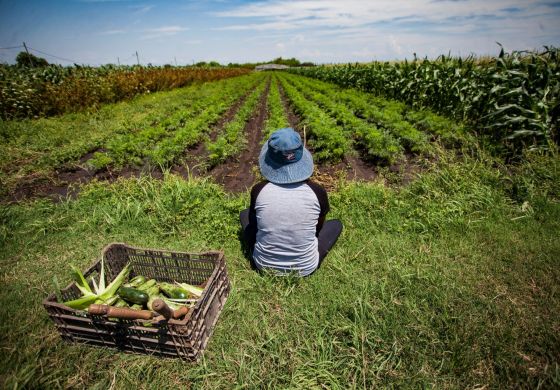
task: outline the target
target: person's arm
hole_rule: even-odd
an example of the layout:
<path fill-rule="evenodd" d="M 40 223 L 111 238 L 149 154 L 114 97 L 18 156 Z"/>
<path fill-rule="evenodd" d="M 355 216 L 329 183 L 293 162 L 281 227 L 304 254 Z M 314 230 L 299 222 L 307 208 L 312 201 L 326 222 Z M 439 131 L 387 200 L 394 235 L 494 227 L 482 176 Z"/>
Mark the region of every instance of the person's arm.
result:
<path fill-rule="evenodd" d="M 256 241 L 256 235 L 258 230 L 256 214 L 255 206 L 258 195 L 264 186 L 269 182 L 264 181 L 259 183 L 254 186 L 251 191 L 251 197 L 249 211 L 249 224 L 247 230 L 246 236 L 248 241 L 248 245 L 252 248 Z"/>
<path fill-rule="evenodd" d="M 330 209 L 330 207 L 326 190 L 321 185 L 310 180 L 308 180 L 307 183 L 314 192 L 319 202 L 320 206 L 320 212 L 316 228 L 316 235 L 317 237 L 326 219 L 326 216 Z"/>

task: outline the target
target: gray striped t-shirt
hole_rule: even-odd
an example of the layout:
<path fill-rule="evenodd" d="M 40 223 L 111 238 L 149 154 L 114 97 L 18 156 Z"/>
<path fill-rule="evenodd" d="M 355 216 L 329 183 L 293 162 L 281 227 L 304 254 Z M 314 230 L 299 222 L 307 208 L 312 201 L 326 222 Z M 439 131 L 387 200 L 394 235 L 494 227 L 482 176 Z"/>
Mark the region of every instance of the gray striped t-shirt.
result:
<path fill-rule="evenodd" d="M 255 265 L 260 269 L 271 269 L 283 274 L 294 270 L 301 276 L 305 276 L 313 272 L 318 266 L 319 261 L 318 242 L 316 236 L 316 230 L 321 210 L 321 206 L 317 196 L 311 187 L 305 182 L 290 184 L 283 184 L 267 183 L 259 192 L 254 205 L 257 223 L 257 232 L 253 255 Z"/>

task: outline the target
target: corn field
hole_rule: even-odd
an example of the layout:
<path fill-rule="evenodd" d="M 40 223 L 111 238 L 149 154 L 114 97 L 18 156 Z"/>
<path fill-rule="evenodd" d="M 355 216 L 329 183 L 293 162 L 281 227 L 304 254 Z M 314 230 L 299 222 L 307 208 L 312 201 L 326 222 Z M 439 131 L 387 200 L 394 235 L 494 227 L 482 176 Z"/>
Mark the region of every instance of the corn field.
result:
<path fill-rule="evenodd" d="M 560 120 L 560 52 L 558 48 L 545 47 L 542 52 L 517 52 L 505 53 L 502 49 L 498 57 L 483 61 L 474 57 L 458 58 L 442 55 L 435 60 L 419 59 L 395 63 L 385 62 L 376 62 L 368 64 L 350 64 L 291 69 L 294 73 L 338 84 L 344 87 L 350 87 L 407 103 L 417 109 L 426 108 L 467 123 L 476 134 L 484 136 L 508 151 L 515 152 L 525 148 L 551 149 L 559 144 L 560 138 L 558 129 Z"/>
<path fill-rule="evenodd" d="M 65 67 L 54 65 L 38 68 L 25 68 L 7 65 L 0 65 L 0 118 L 6 120 L 20 118 L 30 118 L 57 115 L 67 112 L 71 112 L 105 103 L 110 103 L 128 99 L 140 94 L 168 90 L 198 82 L 218 80 L 248 73 L 249 69 L 235 68 L 182 67 L 122 66 L 83 67 L 81 66 Z"/>

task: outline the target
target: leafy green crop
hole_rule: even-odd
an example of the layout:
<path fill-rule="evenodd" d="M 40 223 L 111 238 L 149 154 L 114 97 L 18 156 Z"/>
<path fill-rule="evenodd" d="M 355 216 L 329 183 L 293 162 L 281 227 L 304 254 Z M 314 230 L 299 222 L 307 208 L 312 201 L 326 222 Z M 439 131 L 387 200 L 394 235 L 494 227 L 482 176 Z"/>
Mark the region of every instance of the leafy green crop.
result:
<path fill-rule="evenodd" d="M 337 125 L 341 126 L 348 139 L 354 138 L 359 148 L 365 149 L 366 153 L 370 158 L 380 160 L 391 164 L 396 161 L 401 152 L 401 147 L 397 139 L 387 132 L 380 129 L 374 124 L 366 122 L 355 116 L 353 112 L 343 105 L 319 93 L 304 87 L 299 80 L 292 77 L 283 76 L 288 79 L 292 86 L 305 96 L 309 100 L 317 104 L 321 109 L 325 109 L 330 116 L 335 120 Z"/>
<path fill-rule="evenodd" d="M 272 132 L 281 128 L 289 127 L 289 122 L 286 111 L 283 106 L 279 90 L 277 77 L 273 76 L 267 101 L 268 117 L 265 124 L 264 135 L 264 139 L 268 139 Z"/>
<path fill-rule="evenodd" d="M 546 46 L 543 52 L 518 52 L 506 53 L 502 50 L 497 58 L 485 62 L 472 57 L 464 59 L 441 56 L 433 61 L 427 59 L 408 61 L 397 63 L 381 62 L 298 68 L 290 70 L 295 73 L 338 84 L 347 88 L 351 87 L 407 103 L 418 109 L 428 108 L 461 121 L 466 121 L 470 126 L 511 152 L 516 152 L 525 147 L 549 149 L 560 141 L 558 130 L 560 122 L 560 49 Z"/>
<path fill-rule="evenodd" d="M 261 96 L 264 92 L 267 83 L 263 79 L 259 86 L 251 92 L 236 114 L 232 121 L 226 124 L 222 132 L 214 142 L 207 144 L 207 148 L 210 153 L 209 157 L 211 165 L 215 165 L 226 160 L 229 157 L 240 151 L 246 142 L 246 138 L 242 137 L 245 125 L 255 110 Z"/>
<path fill-rule="evenodd" d="M 302 125 L 309 127 L 309 142 L 314 150 L 314 154 L 317 159 L 321 161 L 335 161 L 340 160 L 349 149 L 350 145 L 349 139 L 345 136 L 344 131 L 336 122 L 336 121 L 323 111 L 321 107 L 305 98 L 302 93 L 288 83 L 284 76 L 280 77 L 281 84 L 288 98 L 296 111 L 303 119 Z"/>

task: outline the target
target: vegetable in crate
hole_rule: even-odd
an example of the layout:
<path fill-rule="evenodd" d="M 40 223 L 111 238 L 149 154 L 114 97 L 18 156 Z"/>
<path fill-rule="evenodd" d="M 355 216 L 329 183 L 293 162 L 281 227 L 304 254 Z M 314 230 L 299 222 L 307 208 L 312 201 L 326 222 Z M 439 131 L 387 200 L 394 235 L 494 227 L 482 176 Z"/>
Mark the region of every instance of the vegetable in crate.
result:
<path fill-rule="evenodd" d="M 153 302 L 159 299 L 163 300 L 171 309 L 176 310 L 180 309 L 181 307 L 186 305 L 184 305 L 176 302 L 174 302 L 170 299 L 162 295 L 157 294 L 159 295 L 156 295 L 150 296 L 149 300 L 147 304 L 148 309 L 153 310 Z"/>
<path fill-rule="evenodd" d="M 91 304 L 97 301 L 106 302 L 115 295 L 117 290 L 128 276 L 130 270 L 130 266 L 128 263 L 110 284 L 106 286 L 104 263 L 103 257 L 101 263 L 101 267 L 98 284 L 93 280 L 94 290 L 91 289 L 84 276 L 78 268 L 72 265 L 71 266 L 76 285 L 83 295 L 83 297 L 64 302 L 65 305 L 73 309 L 82 310 L 87 308 Z"/>
<path fill-rule="evenodd" d="M 156 285 L 157 281 L 155 279 L 151 279 L 138 286 L 137 289 L 144 291 L 145 291 L 152 287 Z"/>
<path fill-rule="evenodd" d="M 123 287 L 125 286 L 119 288 L 117 292 L 119 297 L 126 301 L 134 304 L 138 304 L 142 305 L 148 303 L 149 296 L 146 292 L 130 287 Z"/>
<path fill-rule="evenodd" d="M 170 298 L 177 299 L 187 299 L 189 296 L 189 292 L 180 286 L 171 284 L 171 283 L 160 282 L 159 285 L 160 289 Z"/>
<path fill-rule="evenodd" d="M 119 298 L 118 294 L 113 296 L 105 300 L 104 300 L 100 298 L 98 299 L 93 303 L 97 304 L 114 305 L 117 301 Z"/>
<path fill-rule="evenodd" d="M 119 308 L 125 308 L 129 306 L 127 302 L 124 300 L 120 298 L 119 298 L 113 306 Z"/>
<path fill-rule="evenodd" d="M 132 279 L 127 283 L 123 286 L 128 287 L 137 287 L 145 283 L 146 282 L 146 278 L 140 274 Z"/>
<path fill-rule="evenodd" d="M 201 296 L 204 290 L 203 288 L 198 287 L 185 283 L 176 283 L 177 285 L 187 291 L 195 297 L 198 298 Z"/>
<path fill-rule="evenodd" d="M 152 309 L 161 315 L 168 320 L 172 318 L 177 319 L 187 314 L 189 310 L 189 308 L 185 306 L 181 306 L 180 308 L 175 310 L 168 305 L 163 299 L 155 299 L 152 303 Z"/>
<path fill-rule="evenodd" d="M 146 290 L 144 292 L 150 297 L 161 294 L 160 293 L 160 288 L 156 285 L 153 286 Z"/>

